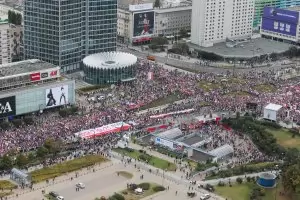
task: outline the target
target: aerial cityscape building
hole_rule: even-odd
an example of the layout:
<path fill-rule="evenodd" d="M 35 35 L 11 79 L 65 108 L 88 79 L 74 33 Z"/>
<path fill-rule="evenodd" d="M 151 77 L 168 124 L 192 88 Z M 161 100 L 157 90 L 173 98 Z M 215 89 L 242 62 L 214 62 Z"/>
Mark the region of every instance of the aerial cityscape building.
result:
<path fill-rule="evenodd" d="M 52 0 L 47 1 L 39 0 L 25 0 L 24 17 L 24 37 L 25 59 L 39 59 L 61 67 L 62 72 L 70 72 L 79 69 L 83 58 L 88 54 L 101 52 L 112 51 L 116 50 L 117 8 L 117 0 L 106 1 L 86 0 L 66 0 L 62 1 Z"/>
<path fill-rule="evenodd" d="M 191 35 L 191 42 L 197 45 L 206 47 L 213 46 L 214 43 L 224 42 L 228 39 L 239 39 L 251 37 L 252 33 L 252 29 L 254 10 L 254 0 L 245 0 L 241 1 L 229 0 L 226 1 L 222 0 L 205 0 L 201 1 L 197 0 L 193 0 L 192 14 Z"/>

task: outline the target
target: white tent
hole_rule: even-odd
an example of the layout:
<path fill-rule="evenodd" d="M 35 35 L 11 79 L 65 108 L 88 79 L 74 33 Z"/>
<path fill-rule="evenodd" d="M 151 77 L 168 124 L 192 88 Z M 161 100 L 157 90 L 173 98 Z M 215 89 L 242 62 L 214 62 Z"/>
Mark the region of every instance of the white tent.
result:
<path fill-rule="evenodd" d="M 219 147 L 209 152 L 211 154 L 217 157 L 217 159 L 219 159 L 223 158 L 227 156 L 233 155 L 234 151 L 233 147 L 231 145 L 227 144 L 224 145 Z"/>
<path fill-rule="evenodd" d="M 264 117 L 262 118 L 274 121 L 276 121 L 277 117 L 278 110 L 279 111 L 282 107 L 281 105 L 275 104 L 270 103 L 270 104 L 267 105 L 264 109 Z"/>

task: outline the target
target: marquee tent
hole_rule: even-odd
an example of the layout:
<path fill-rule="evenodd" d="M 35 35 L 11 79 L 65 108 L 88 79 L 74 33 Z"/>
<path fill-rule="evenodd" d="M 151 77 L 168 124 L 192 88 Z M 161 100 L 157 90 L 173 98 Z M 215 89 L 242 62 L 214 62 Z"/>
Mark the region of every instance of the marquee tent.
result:
<path fill-rule="evenodd" d="M 271 103 L 267 105 L 264 109 L 264 115 L 263 115 L 264 117 L 262 118 L 274 121 L 278 120 L 277 119 L 277 114 L 282 107 L 281 105 Z"/>
<path fill-rule="evenodd" d="M 119 122 L 111 124 L 110 124 L 99 127 L 94 129 L 84 130 L 80 132 L 76 133 L 75 132 L 75 137 L 76 136 L 83 139 L 88 139 L 97 137 L 108 134 L 123 131 L 128 131 L 131 127 L 132 126 L 128 124 L 123 122 Z"/>

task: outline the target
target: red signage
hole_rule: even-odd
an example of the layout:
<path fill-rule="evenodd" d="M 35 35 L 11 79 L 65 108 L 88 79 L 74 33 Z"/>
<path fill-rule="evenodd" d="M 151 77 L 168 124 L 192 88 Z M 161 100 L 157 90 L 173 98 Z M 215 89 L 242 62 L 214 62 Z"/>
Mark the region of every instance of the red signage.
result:
<path fill-rule="evenodd" d="M 31 74 L 30 75 L 30 80 L 33 81 L 37 81 L 41 80 L 41 77 L 40 72 L 35 73 Z"/>
<path fill-rule="evenodd" d="M 57 75 L 57 70 L 53 71 L 50 72 L 50 77 L 58 76 Z"/>

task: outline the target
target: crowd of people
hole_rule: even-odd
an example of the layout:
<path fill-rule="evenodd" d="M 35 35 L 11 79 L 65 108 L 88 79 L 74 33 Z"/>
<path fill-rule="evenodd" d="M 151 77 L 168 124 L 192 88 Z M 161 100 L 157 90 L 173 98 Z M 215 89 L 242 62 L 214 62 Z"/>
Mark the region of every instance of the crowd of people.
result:
<path fill-rule="evenodd" d="M 269 103 L 282 104 L 287 111 L 283 118 L 289 117 L 296 122 L 300 122 L 300 85 L 296 79 L 286 80 L 275 77 L 277 71 L 259 72 L 254 71 L 242 74 L 227 72 L 222 74 L 206 73 L 199 73 L 195 74 L 180 72 L 177 70 L 169 70 L 159 65 L 144 60 L 140 60 L 137 66 L 137 71 L 136 80 L 129 84 L 122 84 L 109 88 L 105 91 L 101 90 L 93 93 L 77 95 L 77 106 L 83 111 L 83 115 L 75 115 L 64 118 L 57 116 L 43 114 L 43 124 L 24 125 L 18 128 L 13 127 L 8 130 L 0 130 L 0 154 L 4 154 L 10 150 L 29 151 L 42 145 L 47 138 L 52 138 L 66 143 L 72 141 L 75 133 L 85 130 L 121 121 L 129 121 L 134 122 L 133 130 L 140 130 L 152 125 L 162 123 L 162 119 L 149 117 L 156 114 L 182 110 L 187 109 L 194 109 L 194 112 L 202 113 L 228 111 L 228 112 L 247 111 L 247 102 L 252 102 L 257 104 L 256 113 L 261 114 L 264 106 Z M 171 96 L 178 100 L 183 100 L 178 103 L 172 103 L 158 111 L 150 111 L 137 114 L 142 109 L 147 109 L 146 106 L 156 100 L 165 98 Z M 262 91 L 257 88 L 264 85 L 271 85 L 275 91 Z M 89 99 L 96 96 L 106 96 L 102 100 L 95 101 Z M 212 87 L 208 89 L 200 86 L 203 83 Z M 149 79 L 148 72 L 153 73 L 153 79 Z M 240 95 L 241 91 L 248 95 Z"/>

